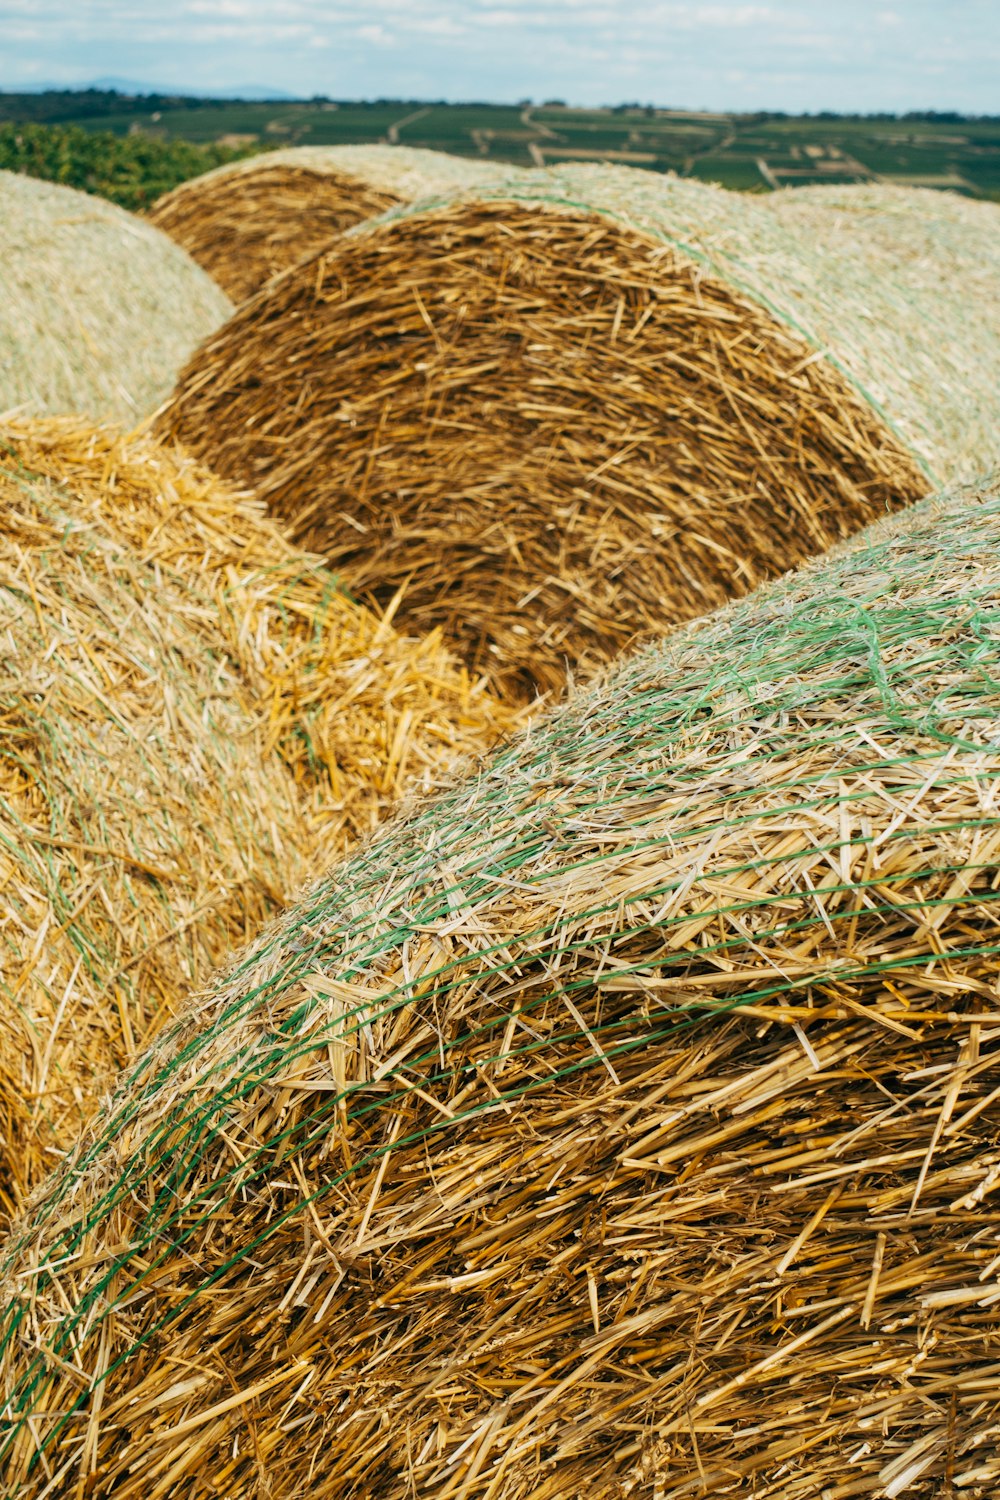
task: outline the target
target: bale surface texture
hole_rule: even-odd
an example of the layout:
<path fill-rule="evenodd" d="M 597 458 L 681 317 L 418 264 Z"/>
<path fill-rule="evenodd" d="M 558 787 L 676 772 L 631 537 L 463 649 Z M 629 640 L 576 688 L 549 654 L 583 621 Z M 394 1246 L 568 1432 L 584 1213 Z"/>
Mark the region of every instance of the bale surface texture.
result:
<path fill-rule="evenodd" d="M 0 171 L 0 413 L 20 406 L 34 414 L 76 413 L 95 419 L 113 418 L 129 425 L 150 414 L 170 392 L 178 373 L 197 345 L 224 322 L 233 308 L 219 288 L 183 250 L 143 220 L 99 198 L 25 176 Z"/>
<path fill-rule="evenodd" d="M 187 182 L 160 199 L 151 210 L 150 220 L 187 250 L 237 303 L 258 291 L 271 278 L 325 247 L 346 229 L 402 203 L 457 188 L 517 175 L 517 169 L 425 150 L 389 146 L 293 147 L 225 166 Z"/>
<path fill-rule="evenodd" d="M 831 349 L 893 418 L 900 432 L 942 482 L 976 479 L 995 463 L 998 451 L 1000 368 L 1000 204 L 974 201 L 950 192 L 883 185 L 785 190 L 767 197 L 767 208 L 803 249 L 800 272 L 775 279 L 775 300 L 809 327 L 813 336 Z"/>
<path fill-rule="evenodd" d="M 0 1205 L 7 1212 L 72 1143 L 112 1070 L 128 1062 L 198 982 L 291 896 L 315 865 L 365 835 L 403 791 L 438 785 L 464 753 L 489 745 L 511 720 L 455 667 L 437 641 L 412 642 L 340 593 L 320 562 L 294 549 L 257 507 L 207 476 L 192 460 L 106 432 L 56 422 L 0 426 Z"/>
<path fill-rule="evenodd" d="M 804 336 L 849 375 L 942 485 L 979 478 L 995 465 L 1000 395 L 1000 206 L 934 190 L 878 186 L 793 189 L 760 197 L 630 169 L 581 165 L 550 174 L 561 192 L 670 239 L 724 279 L 740 287 Z M 547 193 L 543 181 L 518 186 L 518 194 Z"/>
<path fill-rule="evenodd" d="M 405 586 L 401 615 L 421 630 L 439 626 L 475 669 L 487 671 L 506 690 L 561 684 L 569 664 L 583 673 L 636 637 L 707 611 L 825 548 L 929 487 L 920 462 L 847 374 L 762 301 L 676 238 L 704 202 L 707 233 L 728 216 L 730 238 L 755 246 L 758 210 L 735 195 L 677 183 L 677 225 L 672 186 L 634 187 L 635 174 L 568 180 L 527 175 L 511 186 L 388 217 L 290 272 L 249 303 L 191 360 L 161 421 L 222 472 L 254 487 L 304 544 L 325 554 L 354 590 L 379 601 Z M 767 218 L 766 232 L 787 239 Z"/>
<path fill-rule="evenodd" d="M 497 756 L 474 780 L 404 819 L 331 874 L 243 955 L 139 1063 L 78 1153 L 11 1235 L 2 1298 L 3 1464 L 12 1496 L 84 1493 L 96 1500 L 279 1496 L 573 1500 L 734 1494 L 793 1500 L 996 1495 L 1000 1475 L 998 1120 L 1000 897 L 1000 487 L 933 502 L 628 661 Z"/>

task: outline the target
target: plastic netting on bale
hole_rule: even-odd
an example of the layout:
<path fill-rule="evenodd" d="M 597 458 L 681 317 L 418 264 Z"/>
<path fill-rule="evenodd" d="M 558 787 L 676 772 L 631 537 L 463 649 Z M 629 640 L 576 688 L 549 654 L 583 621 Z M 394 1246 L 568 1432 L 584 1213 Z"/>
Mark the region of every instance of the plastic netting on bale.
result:
<path fill-rule="evenodd" d="M 54 422 L 0 423 L 0 1206 L 5 1214 L 73 1145 L 113 1071 L 131 1061 L 191 990 L 293 895 L 313 868 L 367 835 L 402 794 L 438 787 L 467 754 L 483 750 L 513 724 L 513 716 L 452 662 L 438 640 L 412 641 L 347 597 L 318 560 L 293 548 L 256 505 L 217 482 L 188 457 L 107 430 Z"/>
<path fill-rule="evenodd" d="M 985 435 L 1000 415 L 1000 338 L 967 334 L 970 323 L 989 323 L 999 304 L 983 265 L 996 269 L 1000 211 L 983 204 L 963 259 L 952 249 L 912 271 L 904 252 L 920 206 L 896 224 L 900 267 L 888 276 L 881 241 L 870 262 L 861 229 L 849 250 L 788 226 L 762 202 L 702 185 L 617 169 L 545 172 L 397 211 L 357 230 L 269 285 L 195 354 L 160 420 L 220 471 L 252 486 L 303 543 L 325 554 L 360 596 L 383 600 L 402 588 L 401 614 L 420 630 L 439 626 L 470 663 L 512 691 L 559 686 L 571 668 L 580 677 L 633 641 L 722 604 L 929 490 L 927 451 L 946 479 L 991 451 Z M 950 378 L 932 394 L 924 370 L 937 357 Z M 949 361 L 968 360 L 961 385 L 951 384 Z"/>
<path fill-rule="evenodd" d="M 197 345 L 225 321 L 233 307 L 219 288 L 181 248 L 145 221 L 100 198 L 30 177 L 0 171 L 0 413 L 18 407 L 35 414 L 79 413 L 94 419 L 113 418 L 129 425 L 149 415 L 170 392 L 178 373 Z"/>
<path fill-rule="evenodd" d="M 1000 1475 L 1000 1166 L 996 1146 L 1000 1081 L 1000 485 L 930 503 L 627 661 L 498 755 L 472 780 L 404 819 L 330 874 L 219 978 L 132 1071 L 72 1161 L 11 1234 L 2 1294 L 2 1459 L 11 1495 L 168 1496 L 519 1497 L 754 1495 L 774 1500 L 995 1494 Z"/>
<path fill-rule="evenodd" d="M 396 146 L 290 147 L 224 166 L 184 183 L 159 200 L 150 212 L 151 221 L 183 246 L 236 302 L 256 292 L 271 278 L 320 250 L 350 227 L 401 203 L 444 191 L 518 176 L 518 169 L 483 160 L 461 158 L 434 151 Z"/>

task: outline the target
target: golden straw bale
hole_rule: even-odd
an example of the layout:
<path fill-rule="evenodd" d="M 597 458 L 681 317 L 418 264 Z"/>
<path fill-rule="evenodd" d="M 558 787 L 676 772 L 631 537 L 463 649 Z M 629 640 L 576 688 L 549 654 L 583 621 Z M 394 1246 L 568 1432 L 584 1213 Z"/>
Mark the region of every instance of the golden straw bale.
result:
<path fill-rule="evenodd" d="M 592 170 L 539 175 L 383 217 L 273 282 L 196 353 L 159 421 L 220 471 L 253 488 L 307 546 L 325 554 L 354 591 L 380 602 L 405 589 L 400 616 L 421 630 L 439 626 L 466 658 L 508 690 L 559 685 L 569 664 L 583 673 L 636 637 L 704 612 L 828 546 L 929 488 L 925 465 L 849 368 L 739 272 L 737 253 L 756 259 L 758 284 L 812 253 L 754 201 L 689 182 L 634 184 L 650 174 Z"/>
<path fill-rule="evenodd" d="M 187 992 L 294 893 L 318 855 L 324 860 L 366 834 L 403 792 L 439 785 L 466 752 L 481 750 L 510 724 L 512 716 L 453 665 L 438 640 L 410 641 L 342 594 L 320 563 L 291 546 L 258 507 L 214 480 L 188 457 L 105 430 L 54 423 L 0 423 L 0 1158 L 0 1206 L 8 1210 L 72 1142 L 110 1071 L 129 1061 Z"/>
<path fill-rule="evenodd" d="M 77 412 L 95 419 L 111 418 L 130 424 L 150 414 L 170 392 L 178 372 L 200 341 L 225 322 L 233 307 L 208 276 L 179 247 L 143 220 L 100 198 L 29 177 L 0 171 L 0 412 L 19 406 L 37 414 Z"/>
<path fill-rule="evenodd" d="M 996 393 L 1000 367 L 1000 205 L 933 190 L 879 185 L 788 189 L 767 197 L 766 204 L 785 234 L 813 250 L 812 257 L 800 253 L 798 277 L 782 277 L 775 291 L 792 314 L 808 319 L 815 338 L 832 348 L 896 421 L 901 433 L 941 480 L 974 479 L 991 466 L 998 456 Z"/>
<path fill-rule="evenodd" d="M 784 1500 L 994 1497 L 1000 1488 L 1000 1164 L 997 1151 L 1000 1078 L 1000 482 L 897 516 L 833 555 L 629 659 L 500 753 L 471 781 L 401 820 L 330 874 L 208 988 L 134 1068 L 74 1156 L 11 1234 L 0 1300 L 3 1470 L 11 1497 L 83 1493 L 93 1500 L 297 1498 L 499 1500 L 748 1495 Z"/>
<path fill-rule="evenodd" d="M 423 149 L 379 145 L 287 148 L 222 166 L 184 183 L 159 199 L 150 212 L 151 221 L 185 248 L 236 302 L 257 292 L 268 279 L 323 248 L 346 229 L 399 204 L 457 188 L 512 177 L 518 169 L 491 162 L 466 159 Z"/>

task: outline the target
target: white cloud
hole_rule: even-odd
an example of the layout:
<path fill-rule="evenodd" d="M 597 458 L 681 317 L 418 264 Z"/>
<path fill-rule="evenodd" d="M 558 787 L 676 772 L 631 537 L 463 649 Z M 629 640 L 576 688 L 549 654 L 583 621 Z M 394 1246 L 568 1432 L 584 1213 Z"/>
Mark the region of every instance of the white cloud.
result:
<path fill-rule="evenodd" d="M 745 27 L 773 23 L 779 19 L 772 7 L 749 4 L 728 5 L 720 4 L 707 4 L 695 6 L 678 4 L 656 4 L 646 17 L 646 21 L 689 31 L 727 29 L 735 27 Z"/>
<path fill-rule="evenodd" d="M 449 37 L 460 37 L 466 35 L 468 28 L 454 18 L 446 15 L 440 15 L 426 19 L 416 18 L 410 22 L 410 28 L 415 32 L 422 35 Z"/>
<path fill-rule="evenodd" d="M 84 81 L 108 73 L 219 89 L 253 80 L 302 92 L 325 92 L 341 97 L 514 98 L 558 95 L 580 103 L 613 103 L 622 93 L 660 103 L 709 108 L 862 109 L 934 107 L 997 111 L 995 75 L 1000 42 L 1000 6 L 990 0 L 859 0 L 783 0 L 598 0 L 176 0 L 168 9 L 140 0 L 0 0 L 0 85 L 38 77 Z"/>
<path fill-rule="evenodd" d="M 381 23 L 358 27 L 356 35 L 363 41 L 375 46 L 385 46 L 392 45 L 393 37 Z"/>
<path fill-rule="evenodd" d="M 251 0 L 186 0 L 180 7 L 182 14 L 194 16 L 205 16 L 213 19 L 230 17 L 241 19 L 247 19 L 259 13 L 259 7 Z"/>

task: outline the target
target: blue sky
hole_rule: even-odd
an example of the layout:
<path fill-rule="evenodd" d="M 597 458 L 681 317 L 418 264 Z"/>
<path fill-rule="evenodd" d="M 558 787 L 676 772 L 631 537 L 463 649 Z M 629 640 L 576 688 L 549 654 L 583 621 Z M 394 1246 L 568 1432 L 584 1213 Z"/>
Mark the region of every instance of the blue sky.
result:
<path fill-rule="evenodd" d="M 306 0 L 28 0 L 0 0 L 0 87 L 11 89 L 42 82 L 76 85 L 106 74 L 206 90 L 261 83 L 305 95 L 509 100 L 560 97 L 572 103 L 597 104 L 634 100 L 684 108 L 876 111 L 933 108 L 1000 114 L 1000 0 L 696 0 L 637 0 L 628 4 L 585 0 Z"/>

